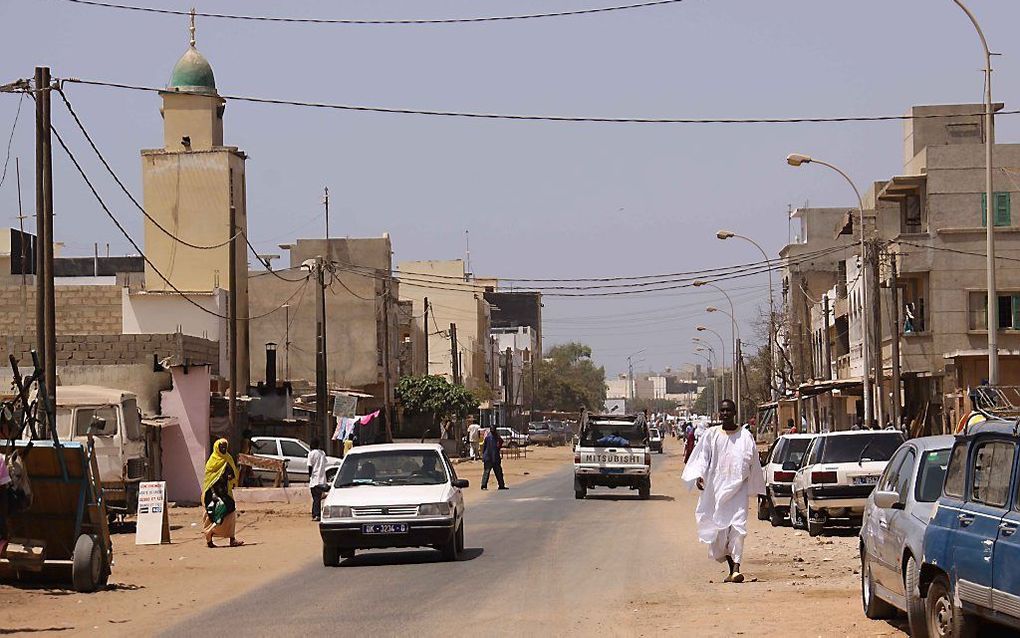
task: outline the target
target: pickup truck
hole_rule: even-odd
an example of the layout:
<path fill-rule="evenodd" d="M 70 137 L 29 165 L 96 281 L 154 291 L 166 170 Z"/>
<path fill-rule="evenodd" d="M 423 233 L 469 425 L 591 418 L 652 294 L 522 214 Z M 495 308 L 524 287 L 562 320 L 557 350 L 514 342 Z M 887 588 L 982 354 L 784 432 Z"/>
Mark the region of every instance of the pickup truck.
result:
<path fill-rule="evenodd" d="M 582 421 L 580 434 L 574 452 L 574 490 L 576 499 L 585 499 L 588 490 L 597 486 L 610 488 L 625 487 L 638 491 L 641 499 L 648 499 L 650 495 L 651 453 L 649 447 L 649 430 L 643 419 L 635 416 L 606 415 L 602 416 L 586 416 Z"/>

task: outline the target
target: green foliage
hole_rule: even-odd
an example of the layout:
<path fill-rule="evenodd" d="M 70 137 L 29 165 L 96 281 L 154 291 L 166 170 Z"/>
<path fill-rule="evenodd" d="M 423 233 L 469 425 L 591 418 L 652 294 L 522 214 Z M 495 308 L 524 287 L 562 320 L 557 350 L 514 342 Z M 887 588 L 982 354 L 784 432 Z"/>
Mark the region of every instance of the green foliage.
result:
<path fill-rule="evenodd" d="M 591 359 L 592 349 L 585 344 L 573 342 L 555 346 L 548 350 L 544 359 L 535 361 L 535 385 L 531 387 L 532 373 L 530 366 L 526 366 L 525 374 L 527 394 L 525 404 L 530 404 L 533 395 L 536 409 L 541 410 L 579 411 L 582 407 L 592 411 L 602 411 L 606 397 L 604 368 L 595 366 Z"/>
<path fill-rule="evenodd" d="M 411 415 L 422 414 L 430 414 L 441 423 L 464 418 L 478 411 L 480 401 L 469 391 L 462 386 L 453 384 L 440 375 L 423 375 L 421 376 L 408 376 L 401 378 L 396 388 L 396 396 L 406 412 Z"/>
<path fill-rule="evenodd" d="M 652 399 L 636 398 L 628 402 L 628 411 L 633 412 L 639 412 L 646 409 L 651 413 L 662 413 L 664 412 L 671 413 L 675 411 L 679 405 L 677 401 L 666 399 Z"/>

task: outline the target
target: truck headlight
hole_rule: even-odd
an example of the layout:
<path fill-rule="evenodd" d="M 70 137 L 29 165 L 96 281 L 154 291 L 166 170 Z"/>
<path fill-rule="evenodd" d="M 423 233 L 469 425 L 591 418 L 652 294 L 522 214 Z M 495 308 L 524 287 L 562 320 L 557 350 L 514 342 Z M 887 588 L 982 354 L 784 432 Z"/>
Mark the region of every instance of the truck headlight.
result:
<path fill-rule="evenodd" d="M 450 503 L 446 502 L 436 503 L 424 504 L 419 507 L 419 516 L 448 516 L 451 511 Z"/>
<path fill-rule="evenodd" d="M 323 518 L 351 518 L 352 514 L 351 507 L 340 505 L 327 505 L 323 507 Z"/>

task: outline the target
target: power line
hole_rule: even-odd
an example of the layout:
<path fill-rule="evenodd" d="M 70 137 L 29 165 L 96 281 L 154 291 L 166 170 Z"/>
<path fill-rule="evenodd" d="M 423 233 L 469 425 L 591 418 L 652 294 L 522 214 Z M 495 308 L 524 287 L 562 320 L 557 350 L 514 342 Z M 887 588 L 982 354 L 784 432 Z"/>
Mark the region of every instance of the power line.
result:
<path fill-rule="evenodd" d="M 433 110 L 341 104 L 246 96 L 220 95 L 220 99 L 267 104 L 349 111 L 393 114 L 501 120 L 620 124 L 777 124 L 867 122 L 921 120 L 954 117 L 980 116 L 984 113 L 958 114 L 953 115 L 938 113 L 867 116 L 806 117 L 788 118 L 665 118 L 574 116 L 510 114 Z M 86 85 L 149 92 L 167 92 L 168 89 L 113 82 L 67 78 L 60 81 Z M 1019 114 L 1020 110 L 998 111 L 997 116 Z"/>
<path fill-rule="evenodd" d="M 24 93 L 21 93 L 18 104 L 14 120 L 11 129 L 6 149 L 6 155 L 3 168 L 2 176 L 0 176 L 0 188 L 5 181 L 8 169 L 9 161 L 11 153 L 12 144 L 19 118 L 24 97 Z"/>
<path fill-rule="evenodd" d="M 77 114 L 59 84 L 57 91 L 79 129 L 105 168 L 120 188 L 130 200 L 150 222 L 166 235 L 175 241 L 193 249 L 206 250 L 216 249 L 229 245 L 240 232 L 220 243 L 211 245 L 199 245 L 186 241 L 175 235 L 148 213 L 132 194 L 112 168 L 98 148 L 94 141 Z"/>
<path fill-rule="evenodd" d="M 631 4 L 544 13 L 458 18 L 424 19 L 344 19 L 283 17 L 197 12 L 126 5 L 95 0 L 63 0 L 71 3 L 91 6 L 148 13 L 181 16 L 198 16 L 211 18 L 252 21 L 286 23 L 343 25 L 423 25 L 446 24 L 477 23 L 563 17 L 596 14 L 632 10 L 680 3 L 685 0 L 653 0 Z"/>

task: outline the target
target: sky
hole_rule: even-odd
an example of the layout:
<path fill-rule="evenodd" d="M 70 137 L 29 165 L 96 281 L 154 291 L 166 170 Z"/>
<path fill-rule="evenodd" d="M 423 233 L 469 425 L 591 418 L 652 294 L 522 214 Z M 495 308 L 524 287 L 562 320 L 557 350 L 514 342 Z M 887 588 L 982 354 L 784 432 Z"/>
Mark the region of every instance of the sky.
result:
<path fill-rule="evenodd" d="M 508 278 L 553 278 L 629 276 L 706 269 L 762 260 L 749 243 L 714 238 L 721 227 L 752 237 L 774 258 L 789 239 L 788 206 L 853 206 L 853 194 L 838 176 L 815 165 L 793 170 L 783 159 L 795 151 L 838 164 L 862 187 L 902 172 L 902 123 L 675 125 L 520 122 L 333 111 L 230 102 L 225 113 L 225 143 L 246 150 L 249 234 L 261 252 L 278 252 L 277 243 L 323 233 L 322 188 L 330 187 L 331 233 L 355 237 L 390 233 L 397 260 L 461 258 L 465 253 L 465 231 L 470 231 L 471 267 L 475 274 Z M 420 109 L 605 117 L 713 118 L 899 115 L 915 104 L 981 103 L 983 57 L 974 28 L 952 0 L 688 0 L 679 4 L 583 16 L 471 24 L 378 26 L 291 24 L 198 18 L 196 47 L 210 60 L 221 94 Z M 187 18 L 90 7 L 61 0 L 0 0 L 0 23 L 25 27 L 5 29 L 0 84 L 32 76 L 35 65 L 50 65 L 53 75 L 162 87 L 188 44 Z M 691 341 L 700 323 L 729 338 L 729 319 L 704 307 L 726 303 L 719 292 L 701 288 L 648 295 L 574 299 L 544 298 L 545 345 L 573 341 L 588 343 L 610 376 L 625 371 L 632 352 L 636 372 L 698 363 Z M 121 0 L 128 4 L 216 12 L 316 18 L 440 18 L 556 11 L 624 4 L 615 0 L 313 0 L 302 2 Z M 163 144 L 158 95 L 70 84 L 65 91 L 115 170 L 141 199 L 141 150 Z M 132 252 L 61 153 L 54 150 L 55 239 L 66 243 L 65 254 L 91 254 L 94 241 L 120 255 Z M 1020 1 L 969 0 L 995 52 L 994 99 L 1017 108 Z M 24 211 L 34 212 L 34 131 L 32 102 L 25 99 L 13 134 L 8 174 L 0 189 L 0 224 L 18 226 L 14 158 L 20 158 Z M 141 218 L 89 153 L 59 101 L 54 100 L 54 126 L 63 133 L 131 234 L 141 241 Z M 754 341 L 752 321 L 768 303 L 768 277 L 759 275 L 720 283 L 732 296 L 744 341 Z M 4 93 L 0 98 L 0 137 L 7 143 L 20 97 Z M 998 142 L 1020 142 L 1020 115 L 998 118 Z"/>

